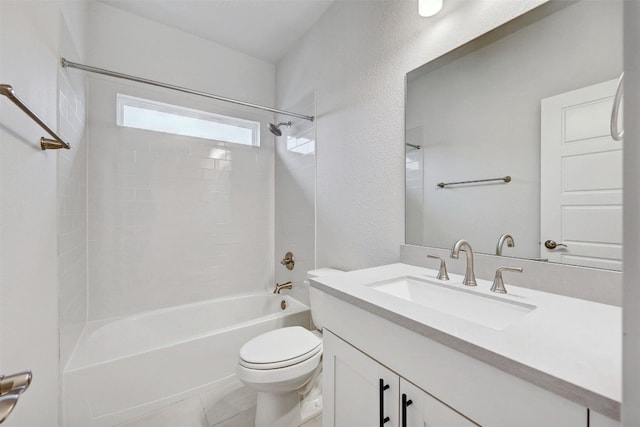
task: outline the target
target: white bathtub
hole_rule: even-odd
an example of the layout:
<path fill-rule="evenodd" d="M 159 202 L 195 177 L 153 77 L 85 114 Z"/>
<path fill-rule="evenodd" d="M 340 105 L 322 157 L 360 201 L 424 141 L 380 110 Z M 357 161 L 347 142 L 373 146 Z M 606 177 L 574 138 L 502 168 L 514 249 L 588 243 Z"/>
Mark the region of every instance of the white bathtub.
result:
<path fill-rule="evenodd" d="M 215 387 L 217 382 L 223 383 L 234 375 L 240 347 L 248 340 L 264 332 L 281 327 L 299 325 L 308 327 L 310 323 L 309 308 L 289 297 L 261 292 L 241 295 L 163 309 L 105 321 L 90 322 L 85 329 L 64 372 L 65 427 L 111 426 L 153 411 Z M 287 306 L 283 311 L 280 304 L 284 299 Z"/>

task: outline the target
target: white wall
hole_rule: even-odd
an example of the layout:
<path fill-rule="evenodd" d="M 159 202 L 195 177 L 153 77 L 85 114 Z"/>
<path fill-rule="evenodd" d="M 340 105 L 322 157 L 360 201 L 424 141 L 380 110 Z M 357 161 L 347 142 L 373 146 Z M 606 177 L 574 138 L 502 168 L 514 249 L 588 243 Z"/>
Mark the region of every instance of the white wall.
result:
<path fill-rule="evenodd" d="M 33 370 L 34 378 L 31 387 L 21 398 L 14 412 L 4 426 L 47 427 L 59 425 L 59 325 L 66 323 L 59 308 L 58 294 L 61 289 L 58 258 L 57 182 L 59 153 L 40 150 L 39 139 L 46 134 L 3 96 L 0 102 L 0 257 L 2 265 L 0 276 L 0 373 L 8 374 L 23 370 Z M 13 85 L 18 96 L 55 130 L 58 120 L 59 80 L 59 56 L 69 44 L 75 44 L 78 51 L 83 52 L 85 9 L 82 2 L 14 1 L 1 1 L 0 9 L 0 82 Z"/>
<path fill-rule="evenodd" d="M 407 130 L 419 129 L 424 160 L 424 226 L 419 230 L 407 230 L 407 243 L 448 248 L 461 236 L 470 241 L 476 253 L 494 253 L 498 237 L 504 233 L 512 234 L 516 243 L 514 248 L 504 249 L 509 256 L 533 258 L 540 255 L 540 222 L 540 103 L 542 99 L 619 77 L 622 70 L 622 2 L 579 2 L 556 12 L 454 60 L 449 58 L 412 72 L 408 83 L 407 106 Z M 487 185 L 439 189 L 435 183 L 496 177 L 510 175 L 513 180 L 507 185 Z M 473 207 L 471 211 L 460 206 Z"/>
<path fill-rule="evenodd" d="M 273 137 L 265 128 L 274 115 L 180 93 L 93 75 L 89 80 L 90 95 L 89 208 L 89 318 L 93 320 L 266 288 L 273 286 L 274 196 L 274 166 Z M 93 3 L 90 10 L 91 29 L 89 63 L 100 67 L 260 104 L 273 105 L 275 66 L 188 34 L 141 18 L 100 3 Z M 116 126 L 115 96 L 117 92 L 158 101 L 262 122 L 261 147 L 246 147 Z"/>
<path fill-rule="evenodd" d="M 430 19 L 418 17 L 416 3 L 412 1 L 354 2 L 336 2 L 291 52 L 278 64 L 276 77 L 277 106 L 292 105 L 303 95 L 315 90 L 317 95 L 317 265 L 351 269 L 367 267 L 396 261 L 399 256 L 399 246 L 404 240 L 404 77 L 406 73 L 424 63 L 543 2 L 541 1 L 448 1 L 440 15 Z"/>
<path fill-rule="evenodd" d="M 271 64 L 223 46 L 112 7 L 100 2 L 92 2 L 90 8 L 90 30 L 87 42 L 90 48 L 87 54 L 87 61 L 91 65 L 142 77 L 260 104 L 272 105 L 274 100 L 275 67 Z"/>

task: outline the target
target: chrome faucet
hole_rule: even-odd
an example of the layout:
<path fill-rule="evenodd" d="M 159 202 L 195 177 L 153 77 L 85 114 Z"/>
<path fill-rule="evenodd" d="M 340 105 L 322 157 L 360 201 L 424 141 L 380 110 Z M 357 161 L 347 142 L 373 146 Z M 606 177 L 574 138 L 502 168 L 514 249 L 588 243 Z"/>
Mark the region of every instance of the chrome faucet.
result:
<path fill-rule="evenodd" d="M 276 294 L 280 294 L 282 289 L 292 289 L 292 283 L 293 282 L 289 281 L 288 282 L 281 284 L 276 283 L 275 288 L 273 293 Z"/>
<path fill-rule="evenodd" d="M 466 240 L 462 239 L 457 241 L 452 249 L 451 254 L 451 258 L 458 259 L 459 255 L 459 251 L 462 250 L 466 252 L 466 267 L 465 276 L 462 283 L 468 286 L 478 286 L 475 277 L 473 263 L 473 255 L 472 248 Z"/>
<path fill-rule="evenodd" d="M 502 252 L 504 244 L 506 241 L 508 247 L 514 247 L 515 245 L 513 238 L 510 234 L 502 234 L 499 239 L 496 248 L 496 255 L 498 256 L 502 256 Z"/>

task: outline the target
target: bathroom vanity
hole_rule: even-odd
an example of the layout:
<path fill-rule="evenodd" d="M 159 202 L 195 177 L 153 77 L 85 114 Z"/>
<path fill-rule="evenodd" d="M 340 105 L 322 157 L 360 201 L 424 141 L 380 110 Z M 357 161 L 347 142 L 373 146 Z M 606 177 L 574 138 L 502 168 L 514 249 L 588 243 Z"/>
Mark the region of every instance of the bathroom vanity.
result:
<path fill-rule="evenodd" d="M 491 282 L 479 279 L 477 287 L 462 286 L 462 276 L 452 274 L 449 281 L 436 280 L 438 271 L 406 264 L 393 264 L 312 280 L 311 286 L 323 293 L 316 306 L 324 321 L 324 397 L 323 426 L 429 426 L 554 427 L 610 427 L 618 425 L 621 396 L 621 311 L 619 307 L 508 285 L 506 295 L 490 293 Z"/>

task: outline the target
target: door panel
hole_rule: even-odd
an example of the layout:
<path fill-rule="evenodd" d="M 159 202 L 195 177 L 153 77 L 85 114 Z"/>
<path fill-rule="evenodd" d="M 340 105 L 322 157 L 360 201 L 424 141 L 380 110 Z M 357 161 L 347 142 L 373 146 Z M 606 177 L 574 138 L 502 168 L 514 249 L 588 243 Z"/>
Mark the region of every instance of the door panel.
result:
<path fill-rule="evenodd" d="M 383 417 L 390 417 L 383 427 L 398 427 L 398 412 L 399 376 L 325 329 L 323 336 L 323 374 L 324 378 L 323 397 L 323 427 L 380 426 L 380 378 L 388 388 L 382 392 L 383 396 Z"/>
<path fill-rule="evenodd" d="M 540 256 L 554 262 L 617 270 L 621 270 L 622 248 L 622 143 L 614 141 L 608 133 L 612 105 L 617 81 L 612 80 L 606 82 L 543 99 L 541 105 L 541 245 Z M 568 246 L 549 250 L 543 244 L 548 239 Z"/>
<path fill-rule="evenodd" d="M 406 399 L 410 400 L 411 404 L 406 407 L 406 427 L 478 427 L 479 425 L 473 422 L 456 411 L 406 380 L 402 377 L 400 380 L 400 393 L 406 395 Z"/>

